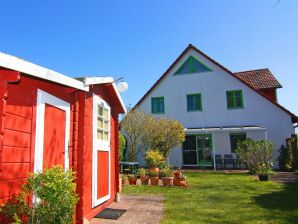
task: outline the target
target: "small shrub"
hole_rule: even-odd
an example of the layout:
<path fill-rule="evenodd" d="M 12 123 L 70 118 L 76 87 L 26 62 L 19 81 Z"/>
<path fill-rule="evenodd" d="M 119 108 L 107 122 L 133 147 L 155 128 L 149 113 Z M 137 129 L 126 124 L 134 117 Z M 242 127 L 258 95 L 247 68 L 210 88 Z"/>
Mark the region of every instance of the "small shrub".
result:
<path fill-rule="evenodd" d="M 160 170 L 160 177 L 172 177 L 173 175 L 173 171 L 168 167 L 166 167 Z"/>
<path fill-rule="evenodd" d="M 248 139 L 246 140 L 238 143 L 236 151 L 237 154 L 244 163 L 246 163 L 251 171 L 251 173 L 255 172 L 256 174 L 263 175 L 269 175 L 272 169 L 273 163 L 273 157 L 274 145 L 272 142 L 264 140 L 259 141 L 251 140 L 253 139 Z"/>
<path fill-rule="evenodd" d="M 165 158 L 161 155 L 159 151 L 155 150 L 150 150 L 146 152 L 145 159 L 147 163 L 148 166 L 151 167 L 158 167 L 162 166 L 165 162 Z"/>
<path fill-rule="evenodd" d="M 158 177 L 159 176 L 159 172 L 158 171 L 150 170 L 149 172 L 149 176 L 152 177 Z"/>
<path fill-rule="evenodd" d="M 146 176 L 148 172 L 147 171 L 147 170 L 143 168 L 139 168 L 141 169 L 138 169 L 138 174 L 141 176 Z"/>
<path fill-rule="evenodd" d="M 9 202 L 2 207 L 1 211 L 6 217 L 10 217 L 15 223 L 38 223 L 57 224 L 55 223 L 64 224 L 73 223 L 75 208 L 78 198 L 77 194 L 75 192 L 76 186 L 72 179 L 74 179 L 73 172 L 69 170 L 65 172 L 60 165 L 46 170 L 41 173 L 30 174 L 26 184 L 22 186 L 22 190 L 19 196 L 16 196 L 14 200 Z M 27 198 L 31 198 L 33 194 L 35 198 L 34 206 L 29 204 Z"/>

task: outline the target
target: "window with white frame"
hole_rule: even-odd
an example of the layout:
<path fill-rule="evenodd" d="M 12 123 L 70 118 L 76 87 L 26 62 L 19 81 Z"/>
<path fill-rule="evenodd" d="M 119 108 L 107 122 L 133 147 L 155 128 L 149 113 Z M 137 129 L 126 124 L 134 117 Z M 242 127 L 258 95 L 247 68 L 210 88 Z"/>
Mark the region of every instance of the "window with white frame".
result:
<path fill-rule="evenodd" d="M 97 97 L 96 110 L 96 141 L 98 146 L 100 147 L 104 146 L 107 147 L 109 146 L 110 138 L 110 108 L 106 102 L 101 99 Z"/>

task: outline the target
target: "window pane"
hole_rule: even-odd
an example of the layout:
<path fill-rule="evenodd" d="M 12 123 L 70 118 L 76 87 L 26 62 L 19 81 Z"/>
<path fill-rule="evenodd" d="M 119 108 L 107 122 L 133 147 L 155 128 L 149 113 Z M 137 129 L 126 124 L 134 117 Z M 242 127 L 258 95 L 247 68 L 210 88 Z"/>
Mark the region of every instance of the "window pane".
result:
<path fill-rule="evenodd" d="M 101 118 L 97 118 L 97 127 L 99 128 L 103 128 L 103 120 Z"/>
<path fill-rule="evenodd" d="M 237 146 L 238 143 L 242 141 L 246 140 L 246 134 L 244 133 L 232 133 L 234 134 L 230 134 L 231 151 L 233 153 L 235 153 Z"/>
<path fill-rule="evenodd" d="M 97 139 L 99 140 L 103 140 L 103 131 L 98 130 L 97 133 Z"/>
<path fill-rule="evenodd" d="M 195 98 L 195 109 L 197 110 L 201 110 L 202 109 L 201 106 L 201 95 L 197 94 L 199 95 L 197 95 L 193 98 Z"/>
<path fill-rule="evenodd" d="M 109 130 L 108 125 L 108 121 L 104 121 L 103 125 L 104 123 L 103 128 L 103 129 L 108 130 Z"/>
<path fill-rule="evenodd" d="M 152 107 L 152 113 L 164 113 L 164 98 L 162 97 L 158 97 L 160 98 L 153 98 L 151 99 Z"/>
<path fill-rule="evenodd" d="M 192 95 L 188 95 L 187 98 L 187 107 L 189 108 L 186 108 L 190 111 L 194 110 L 194 106 L 193 97 Z"/>
<path fill-rule="evenodd" d="M 103 114 L 103 108 L 100 106 L 98 106 L 98 115 L 102 116 Z"/>
<path fill-rule="evenodd" d="M 238 97 L 237 95 L 236 100 L 236 105 L 234 106 L 238 107 L 242 107 L 243 105 L 242 101 L 242 97 L 240 96 Z"/>
<path fill-rule="evenodd" d="M 108 132 L 104 132 L 103 135 L 103 139 L 104 141 L 108 141 Z"/>
<path fill-rule="evenodd" d="M 103 111 L 103 117 L 106 119 L 108 119 L 108 111 L 109 110 L 105 109 Z"/>

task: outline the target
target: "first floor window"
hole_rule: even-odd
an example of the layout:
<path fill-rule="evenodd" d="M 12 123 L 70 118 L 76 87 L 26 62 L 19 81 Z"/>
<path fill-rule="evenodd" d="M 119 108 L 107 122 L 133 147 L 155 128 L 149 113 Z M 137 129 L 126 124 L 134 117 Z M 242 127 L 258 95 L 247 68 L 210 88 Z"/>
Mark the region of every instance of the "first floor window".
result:
<path fill-rule="evenodd" d="M 242 90 L 235 90 L 231 91 L 227 91 L 226 93 L 227 101 L 227 107 L 228 109 L 232 109 L 243 108 L 243 97 Z"/>
<path fill-rule="evenodd" d="M 231 153 L 235 153 L 236 151 L 237 145 L 238 143 L 246 140 L 246 133 L 230 133 L 230 139 L 231 149 Z"/>
<path fill-rule="evenodd" d="M 152 97 L 151 100 L 151 110 L 153 114 L 163 114 L 165 110 L 164 109 L 164 97 Z"/>
<path fill-rule="evenodd" d="M 187 111 L 202 111 L 202 101 L 201 94 L 188 94 L 187 97 Z"/>

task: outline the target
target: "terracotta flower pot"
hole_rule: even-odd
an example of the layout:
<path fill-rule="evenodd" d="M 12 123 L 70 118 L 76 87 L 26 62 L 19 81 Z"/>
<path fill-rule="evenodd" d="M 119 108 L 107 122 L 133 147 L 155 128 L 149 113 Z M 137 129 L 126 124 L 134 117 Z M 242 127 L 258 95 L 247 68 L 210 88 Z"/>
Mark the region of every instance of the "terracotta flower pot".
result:
<path fill-rule="evenodd" d="M 141 184 L 144 185 L 148 185 L 149 179 L 149 177 L 144 175 L 145 176 L 141 176 L 140 178 L 141 180 Z"/>
<path fill-rule="evenodd" d="M 159 179 L 159 177 L 150 177 L 150 181 L 151 185 L 158 185 Z"/>
<path fill-rule="evenodd" d="M 173 177 L 162 177 L 162 180 L 163 186 L 173 186 Z"/>
<path fill-rule="evenodd" d="M 129 184 L 132 185 L 136 185 L 137 179 L 138 178 L 129 178 L 128 181 L 129 179 Z"/>
<path fill-rule="evenodd" d="M 185 178 L 174 178 L 173 182 L 174 186 L 181 186 L 186 187 L 187 185 Z"/>
<path fill-rule="evenodd" d="M 149 170 L 149 172 L 155 172 L 159 173 L 160 169 L 157 167 L 150 167 Z"/>
<path fill-rule="evenodd" d="M 269 179 L 269 175 L 260 175 L 259 173 L 258 177 L 260 181 L 268 181 Z"/>

